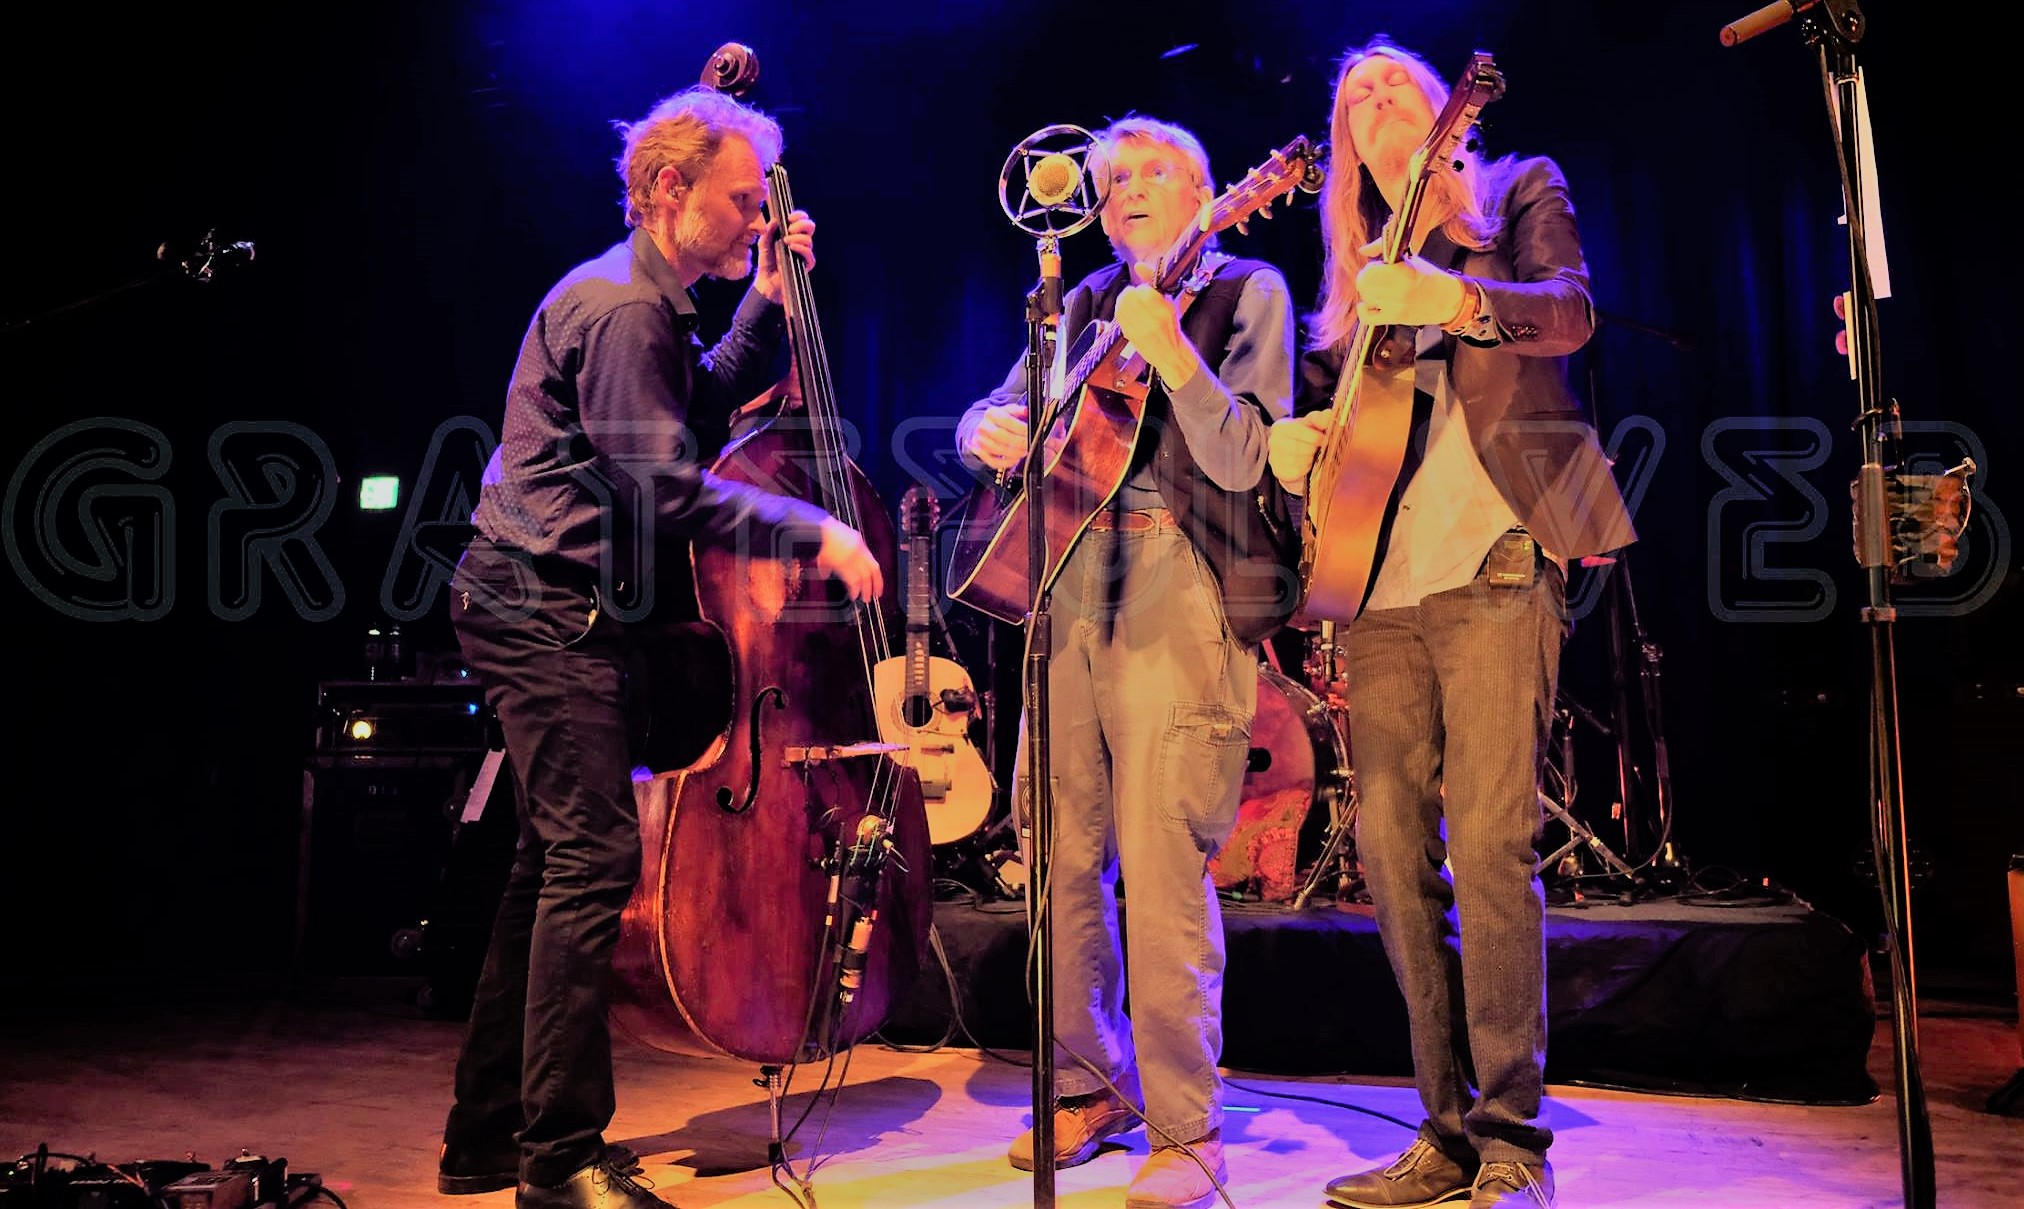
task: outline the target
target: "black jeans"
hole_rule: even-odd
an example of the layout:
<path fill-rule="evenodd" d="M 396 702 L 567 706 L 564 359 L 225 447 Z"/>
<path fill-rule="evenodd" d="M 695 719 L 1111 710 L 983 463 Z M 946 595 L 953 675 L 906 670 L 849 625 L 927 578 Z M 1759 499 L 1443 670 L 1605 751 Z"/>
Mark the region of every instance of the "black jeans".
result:
<path fill-rule="evenodd" d="M 624 627 L 597 612 L 593 593 L 541 583 L 528 569 L 495 552 L 476 547 L 464 557 L 451 584 L 452 621 L 465 657 L 481 680 L 500 721 L 517 786 L 520 832 L 515 861 L 498 913 L 455 1074 L 455 1101 L 445 1126 L 445 1141 L 466 1153 L 497 1152 L 517 1134 L 522 1181 L 553 1186 L 599 1158 L 615 1105 L 608 1016 L 609 976 L 623 909 L 635 886 L 642 861 L 637 809 L 632 790 L 624 697 Z"/>

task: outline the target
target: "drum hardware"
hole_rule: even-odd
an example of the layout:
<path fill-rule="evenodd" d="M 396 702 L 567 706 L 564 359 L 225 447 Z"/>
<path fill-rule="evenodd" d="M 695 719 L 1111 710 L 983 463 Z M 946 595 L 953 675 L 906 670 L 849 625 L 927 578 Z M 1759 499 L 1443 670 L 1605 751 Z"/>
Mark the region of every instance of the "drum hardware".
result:
<path fill-rule="evenodd" d="M 1347 856 L 1351 832 L 1350 753 L 1340 700 L 1326 701 L 1281 670 L 1269 644 L 1259 670 L 1258 703 L 1237 817 L 1227 842 L 1208 867 L 1218 890 L 1268 903 L 1289 903 L 1304 892 L 1308 895 L 1332 874 L 1355 871 Z M 1304 860 L 1309 851 L 1319 852 L 1311 865 Z"/>
<path fill-rule="evenodd" d="M 1344 801 L 1326 833 L 1322 850 L 1310 869 L 1305 881 L 1290 903 L 1296 910 L 1305 908 L 1319 887 L 1331 876 L 1339 878 L 1335 897 L 1338 902 L 1363 895 L 1363 882 L 1353 855 L 1353 834 L 1357 803 L 1353 783 L 1348 781 Z"/>
<path fill-rule="evenodd" d="M 1668 891 L 1690 882 L 1688 862 L 1674 842 L 1674 801 L 1662 701 L 1662 647 L 1644 627 L 1632 578 L 1630 549 L 1579 560 L 1599 580 L 1593 593 L 1585 582 L 1578 596 L 1591 605 L 1601 596 L 1609 689 L 1606 725 L 1564 692 L 1556 700 L 1568 704 L 1614 747 L 1616 820 L 1621 820 L 1623 858 L 1634 868 L 1640 889 Z M 1607 342 L 1592 340 L 1585 349 L 1589 420 L 1596 433 L 1606 431 L 1601 377 Z M 1602 311 L 1598 322 L 1661 341 L 1684 353 L 1693 347 L 1679 334 Z M 1621 479 L 1635 484 L 1640 478 L 1634 467 Z M 1632 455 L 1635 450 L 1613 451 L 1612 458 Z M 1637 456 L 1656 457 L 1658 448 Z M 1560 800 L 1571 805 L 1571 792 Z"/>
<path fill-rule="evenodd" d="M 938 884 L 959 886 L 981 899 L 1020 900 L 1025 898 L 1027 879 L 1026 864 L 1009 811 L 972 835 L 933 848 L 934 878 Z"/>
<path fill-rule="evenodd" d="M 1367 897 L 1354 854 L 1354 826 L 1358 802 L 1351 768 L 1347 764 L 1339 770 L 1341 799 L 1331 811 L 1331 822 L 1320 852 L 1291 903 L 1297 909 L 1303 908 L 1331 875 L 1339 879 L 1335 897 L 1337 901 Z M 1341 734 L 1348 735 L 1347 706 L 1343 694 L 1343 651 L 1336 621 L 1321 620 L 1303 660 L 1303 672 Z"/>
<path fill-rule="evenodd" d="M 1540 858 L 1535 871 L 1543 875 L 1552 871 L 1565 878 L 1584 877 L 1581 854 L 1584 849 L 1605 865 L 1608 874 L 1635 879 L 1638 871 L 1615 852 L 1568 808 L 1575 799 L 1577 785 L 1573 738 L 1574 724 L 1577 716 L 1609 737 L 1611 731 L 1564 691 L 1557 696 L 1554 717 L 1554 756 L 1544 764 L 1538 798 L 1545 815 L 1567 827 L 1570 836 L 1561 846 Z"/>

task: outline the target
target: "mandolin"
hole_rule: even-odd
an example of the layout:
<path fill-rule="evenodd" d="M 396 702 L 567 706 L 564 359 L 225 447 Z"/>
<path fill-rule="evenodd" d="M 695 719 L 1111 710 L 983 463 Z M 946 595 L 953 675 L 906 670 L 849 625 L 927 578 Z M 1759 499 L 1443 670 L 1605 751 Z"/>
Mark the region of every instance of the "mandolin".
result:
<path fill-rule="evenodd" d="M 930 844 L 941 845 L 964 839 L 983 825 L 996 792 L 993 777 L 970 734 L 979 699 L 969 673 L 956 661 L 928 653 L 934 610 L 932 574 L 934 532 L 939 519 L 939 500 L 918 484 L 907 490 L 899 507 L 907 561 L 904 653 L 879 662 L 873 669 L 874 708 L 882 741 L 907 747 L 898 760 L 918 772 L 925 801 Z"/>

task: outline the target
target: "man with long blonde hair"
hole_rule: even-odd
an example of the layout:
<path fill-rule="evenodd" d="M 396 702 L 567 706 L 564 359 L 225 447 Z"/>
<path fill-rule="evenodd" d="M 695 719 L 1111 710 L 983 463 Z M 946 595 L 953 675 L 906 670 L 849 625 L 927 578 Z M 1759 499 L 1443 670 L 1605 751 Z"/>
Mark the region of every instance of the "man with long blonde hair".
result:
<path fill-rule="evenodd" d="M 1540 1120 L 1545 1047 L 1543 901 L 1534 851 L 1544 824 L 1537 789 L 1566 624 L 1566 562 L 1617 549 L 1635 539 L 1620 492 L 1567 384 L 1565 359 L 1594 333 L 1595 313 L 1567 182 L 1547 158 L 1432 163 L 1418 226 L 1397 264 L 1380 257 L 1384 225 L 1404 203 L 1413 153 L 1426 143 L 1450 92 L 1423 59 L 1381 38 L 1346 55 L 1335 92 L 1324 228 L 1326 274 L 1296 418 L 1274 425 L 1269 460 L 1286 490 L 1304 494 L 1313 463 L 1358 368 L 1343 365 L 1361 325 L 1390 328 L 1373 346 L 1380 364 L 1411 369 L 1414 404 L 1411 445 L 1368 597 L 1343 634 L 1348 725 L 1355 751 L 1357 846 L 1384 945 L 1406 1004 L 1416 1083 L 1426 1115 L 1417 1140 L 1395 1162 L 1333 1181 L 1326 1194 L 1349 1209 L 1410 1209 L 1465 1200 L 1474 1209 L 1553 1205 L 1550 1132 Z"/>

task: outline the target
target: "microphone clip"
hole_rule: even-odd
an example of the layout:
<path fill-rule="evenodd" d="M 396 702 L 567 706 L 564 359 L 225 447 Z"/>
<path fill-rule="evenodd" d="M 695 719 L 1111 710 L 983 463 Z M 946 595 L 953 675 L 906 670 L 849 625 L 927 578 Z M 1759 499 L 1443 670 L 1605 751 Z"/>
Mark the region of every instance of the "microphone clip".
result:
<path fill-rule="evenodd" d="M 1039 284 L 1032 303 L 1035 316 L 1051 326 L 1056 323 L 1063 310 L 1064 291 L 1061 259 L 1058 235 L 1046 234 L 1037 238 L 1036 249 L 1039 261 Z"/>

